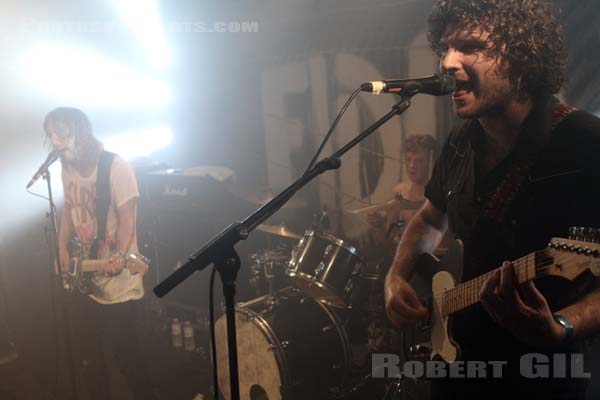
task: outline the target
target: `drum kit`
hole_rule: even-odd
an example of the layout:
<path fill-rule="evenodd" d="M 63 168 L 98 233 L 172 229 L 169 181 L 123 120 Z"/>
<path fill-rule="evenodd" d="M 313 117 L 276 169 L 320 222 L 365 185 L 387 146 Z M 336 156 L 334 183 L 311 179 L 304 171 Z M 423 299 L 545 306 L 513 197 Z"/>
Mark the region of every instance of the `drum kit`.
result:
<path fill-rule="evenodd" d="M 399 349 L 389 347 L 398 343 L 398 334 L 386 320 L 383 296 L 383 270 L 369 269 L 355 246 L 315 225 L 301 234 L 284 226 L 260 225 L 256 229 L 288 242 L 295 241 L 292 246 L 258 252 L 250 256 L 250 283 L 257 297 L 236 307 L 236 316 L 239 368 L 240 394 L 243 400 L 269 399 L 335 399 L 352 398 L 351 394 L 370 377 L 370 367 L 367 358 L 358 368 L 361 372 L 356 374 L 356 358 L 353 352 L 358 335 L 370 351 L 398 353 Z M 216 322 L 217 341 L 216 346 L 220 389 L 224 399 L 230 400 L 226 321 L 224 314 Z M 248 195 L 245 199 L 259 205 L 269 200 L 269 195 Z M 287 207 L 298 208 L 306 205 L 298 199 Z M 357 212 L 374 212 L 372 207 Z M 355 336 L 357 325 L 362 333 Z M 389 203 L 380 208 L 390 208 Z M 364 321 L 357 324 L 351 321 Z"/>

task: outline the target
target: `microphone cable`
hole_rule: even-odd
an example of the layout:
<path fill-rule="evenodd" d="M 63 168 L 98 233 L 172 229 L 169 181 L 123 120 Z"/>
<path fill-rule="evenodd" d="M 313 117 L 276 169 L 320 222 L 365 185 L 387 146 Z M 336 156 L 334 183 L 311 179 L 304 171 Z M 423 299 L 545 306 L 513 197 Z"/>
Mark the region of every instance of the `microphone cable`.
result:
<path fill-rule="evenodd" d="M 349 106 L 356 97 L 360 94 L 362 90 L 362 86 L 359 86 L 351 95 L 346 102 L 339 112 L 331 126 L 320 145 L 318 149 L 305 171 L 303 176 L 307 174 L 312 168 L 316 162 L 322 151 L 339 122 L 342 116 L 347 110 Z"/>

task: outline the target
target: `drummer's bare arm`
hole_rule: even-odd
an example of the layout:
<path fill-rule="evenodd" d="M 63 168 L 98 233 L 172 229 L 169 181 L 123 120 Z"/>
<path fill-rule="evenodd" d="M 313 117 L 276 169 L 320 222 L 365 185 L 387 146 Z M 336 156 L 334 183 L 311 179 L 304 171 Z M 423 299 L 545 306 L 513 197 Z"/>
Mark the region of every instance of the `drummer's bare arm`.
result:
<path fill-rule="evenodd" d="M 406 279 L 411 275 L 413 267 L 416 263 L 420 255 L 426 252 L 432 252 L 436 249 L 447 229 L 447 218 L 446 214 L 438 209 L 428 200 L 410 221 L 402 238 L 398 245 L 393 263 L 390 269 L 390 273 L 399 274 Z"/>
<path fill-rule="evenodd" d="M 447 229 L 447 217 L 445 213 L 436 208 L 427 200 L 423 206 L 411 220 L 398 246 L 393 263 L 386 277 L 384 290 L 386 303 L 386 311 L 390 319 L 397 327 L 402 328 L 409 326 L 420 320 L 426 320 L 428 316 L 428 311 L 423 305 L 412 288 L 407 282 L 420 255 L 426 252 L 432 252 L 438 245 Z"/>

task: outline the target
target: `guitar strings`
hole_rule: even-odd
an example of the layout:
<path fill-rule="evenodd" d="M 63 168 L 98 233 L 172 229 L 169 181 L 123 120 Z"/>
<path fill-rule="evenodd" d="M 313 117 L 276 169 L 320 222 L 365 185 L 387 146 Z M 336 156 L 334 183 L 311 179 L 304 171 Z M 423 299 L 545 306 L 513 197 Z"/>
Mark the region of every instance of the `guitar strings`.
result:
<path fill-rule="evenodd" d="M 442 295 L 446 294 L 450 292 L 455 293 L 479 281 L 484 281 L 496 271 L 502 267 L 499 267 L 482 275 L 460 284 L 460 285 L 441 292 L 434 293 L 434 296 L 438 295 Z M 553 257 L 546 257 L 532 262 L 531 266 L 533 267 L 536 272 L 539 268 L 543 268 L 555 262 Z M 528 261 L 521 261 L 527 257 L 523 257 L 512 262 L 514 263 L 517 270 L 517 275 L 521 272 L 525 272 L 526 277 L 527 275 Z M 522 270 L 521 267 L 525 267 L 525 271 Z M 528 257 L 534 257 L 532 255 Z"/>
<path fill-rule="evenodd" d="M 477 303 L 467 302 L 467 298 L 459 298 L 458 296 L 467 292 L 472 293 L 474 289 L 480 289 L 486 278 L 500 268 L 498 268 L 466 282 L 456 287 L 441 292 L 433 293 L 433 297 L 437 303 L 442 303 L 442 314 L 445 316 L 449 315 L 468 306 Z M 527 280 L 527 269 L 529 268 L 528 259 L 533 257 L 532 266 L 535 273 L 542 273 L 552 269 L 548 266 L 555 264 L 558 259 L 563 263 L 576 256 L 575 254 L 566 254 L 566 257 L 546 257 L 538 260 L 534 260 L 537 253 L 534 253 L 513 261 L 515 265 L 517 275 L 521 272 L 525 272 L 525 276 Z M 523 264 L 525 267 L 525 271 L 522 270 Z"/>
<path fill-rule="evenodd" d="M 437 300 L 444 296 L 448 298 L 448 300 L 457 300 L 456 297 L 468 291 L 472 291 L 474 286 L 480 288 L 483 284 L 498 268 L 487 273 L 463 283 L 456 287 L 445 290 L 442 292 L 434 292 L 433 297 Z M 553 264 L 555 260 L 553 257 L 547 257 L 536 262 L 532 262 L 531 266 L 534 268 L 534 272 L 538 271 L 541 272 L 548 270 L 547 266 Z M 527 271 L 529 267 L 527 262 L 524 263 L 518 259 L 513 262 L 516 268 L 516 272 L 518 276 L 524 272 L 527 281 Z M 526 270 L 521 269 L 524 265 Z"/>

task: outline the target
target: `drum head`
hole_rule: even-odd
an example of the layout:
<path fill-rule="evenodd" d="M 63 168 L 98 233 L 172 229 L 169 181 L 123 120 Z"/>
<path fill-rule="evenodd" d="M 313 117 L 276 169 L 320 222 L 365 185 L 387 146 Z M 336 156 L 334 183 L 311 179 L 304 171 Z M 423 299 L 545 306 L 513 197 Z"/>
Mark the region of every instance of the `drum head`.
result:
<path fill-rule="evenodd" d="M 272 348 L 273 343 L 268 340 L 268 336 L 256 325 L 264 322 L 260 316 L 249 311 L 236 310 L 236 322 L 240 396 L 240 400 L 281 400 L 281 393 L 282 379 L 276 357 L 278 351 Z M 217 320 L 215 330 L 216 336 L 217 358 L 219 373 L 219 386 L 224 399 L 231 400 L 229 376 L 229 371 L 226 318 L 223 316 Z"/>

